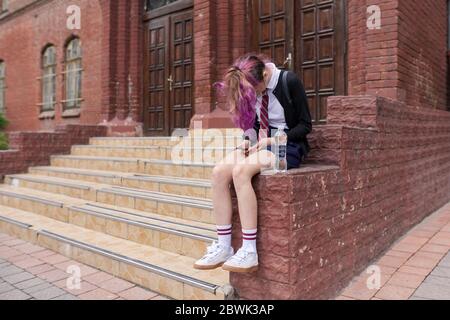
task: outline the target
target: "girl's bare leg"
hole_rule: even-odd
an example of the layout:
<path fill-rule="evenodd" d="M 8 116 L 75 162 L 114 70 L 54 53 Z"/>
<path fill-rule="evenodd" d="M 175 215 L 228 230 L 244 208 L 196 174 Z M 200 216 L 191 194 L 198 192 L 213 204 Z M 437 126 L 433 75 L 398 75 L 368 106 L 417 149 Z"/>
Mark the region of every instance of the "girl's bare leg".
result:
<path fill-rule="evenodd" d="M 232 174 L 235 189 L 237 194 L 240 218 L 241 220 L 242 228 L 248 230 L 257 228 L 257 201 L 255 193 L 251 183 L 253 176 L 261 172 L 262 169 L 273 167 L 275 163 L 275 156 L 271 151 L 263 150 L 248 156 L 250 157 L 244 159 L 233 167 Z"/>
<path fill-rule="evenodd" d="M 213 170 L 212 177 L 212 192 L 213 208 L 216 224 L 220 226 L 228 225 L 232 223 L 232 207 L 230 190 L 230 186 L 233 176 L 233 169 L 236 164 L 244 160 L 245 156 L 241 150 L 236 150 L 227 155 L 222 161 L 217 164 Z"/>

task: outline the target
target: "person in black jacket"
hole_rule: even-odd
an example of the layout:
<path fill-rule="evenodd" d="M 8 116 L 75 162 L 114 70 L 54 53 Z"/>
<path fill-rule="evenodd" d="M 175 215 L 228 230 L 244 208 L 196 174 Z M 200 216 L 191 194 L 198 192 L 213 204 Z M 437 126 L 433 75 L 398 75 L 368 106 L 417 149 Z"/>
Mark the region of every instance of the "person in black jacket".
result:
<path fill-rule="evenodd" d="M 272 137 L 276 129 L 284 129 L 288 136 L 287 149 L 287 161 L 288 169 L 298 168 L 309 149 L 307 136 L 312 130 L 312 123 L 306 95 L 301 81 L 295 73 L 280 70 L 271 62 L 261 56 L 247 55 L 238 59 L 228 71 L 223 82 L 217 86 L 225 93 L 236 125 L 243 129 L 248 138 L 242 145 L 215 166 L 212 177 L 213 207 L 217 225 L 218 241 L 214 241 L 208 248 L 206 254 L 194 264 L 194 268 L 204 270 L 214 269 L 219 267 L 232 272 L 255 272 L 258 268 L 258 257 L 256 248 L 257 228 L 257 201 L 251 182 L 253 176 L 268 168 L 274 167 L 276 158 L 270 147 L 275 143 Z M 231 246 L 232 212 L 230 189 L 231 182 L 233 182 L 237 195 L 243 235 L 243 244 L 236 254 Z"/>

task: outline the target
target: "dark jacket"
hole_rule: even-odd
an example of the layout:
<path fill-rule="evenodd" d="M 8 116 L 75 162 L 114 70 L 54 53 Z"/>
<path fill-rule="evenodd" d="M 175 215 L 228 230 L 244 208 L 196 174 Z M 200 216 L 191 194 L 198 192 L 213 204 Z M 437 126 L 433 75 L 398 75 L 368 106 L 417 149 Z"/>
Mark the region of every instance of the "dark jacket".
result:
<path fill-rule="evenodd" d="M 285 118 L 287 125 L 289 128 L 288 137 L 288 141 L 300 144 L 301 145 L 305 155 L 310 152 L 310 148 L 307 136 L 312 130 L 312 122 L 306 94 L 302 83 L 298 76 L 293 72 L 288 72 L 287 81 L 288 86 L 292 101 L 292 104 L 289 104 L 289 101 L 283 89 L 283 85 L 282 81 L 283 73 L 288 71 L 282 71 L 277 85 L 273 92 L 273 93 L 284 109 Z M 256 115 L 254 128 L 258 134 L 258 132 L 260 125 Z"/>

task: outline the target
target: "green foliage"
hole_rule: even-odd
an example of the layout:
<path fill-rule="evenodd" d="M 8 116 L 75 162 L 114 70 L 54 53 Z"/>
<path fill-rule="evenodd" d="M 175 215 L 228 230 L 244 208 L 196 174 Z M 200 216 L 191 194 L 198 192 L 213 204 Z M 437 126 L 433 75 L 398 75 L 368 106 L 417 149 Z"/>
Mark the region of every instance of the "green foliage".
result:
<path fill-rule="evenodd" d="M 0 112 L 0 130 L 4 130 L 9 123 L 5 117 L 3 113 Z"/>
<path fill-rule="evenodd" d="M 0 150 L 8 150 L 8 139 L 6 134 L 2 132 L 0 132 Z M 0 113 L 0 131 L 4 130 L 8 124 L 8 122 L 3 113 Z"/>

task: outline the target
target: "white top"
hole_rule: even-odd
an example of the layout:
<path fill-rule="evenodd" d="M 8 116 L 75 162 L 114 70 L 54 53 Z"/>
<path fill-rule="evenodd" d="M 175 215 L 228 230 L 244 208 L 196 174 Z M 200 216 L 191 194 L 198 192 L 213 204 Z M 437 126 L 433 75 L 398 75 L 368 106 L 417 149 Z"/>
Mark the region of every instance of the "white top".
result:
<path fill-rule="evenodd" d="M 269 116 L 269 126 L 276 128 L 278 128 L 283 125 L 285 129 L 288 129 L 285 119 L 284 110 L 282 106 L 278 100 L 273 93 L 273 91 L 276 87 L 281 73 L 281 70 L 276 67 L 274 63 L 269 63 L 265 65 L 272 69 L 272 76 L 267 86 L 267 90 L 269 98 L 269 104 L 268 108 Z M 259 122 L 260 120 L 260 112 L 262 101 L 262 94 L 257 99 L 256 110 Z"/>

